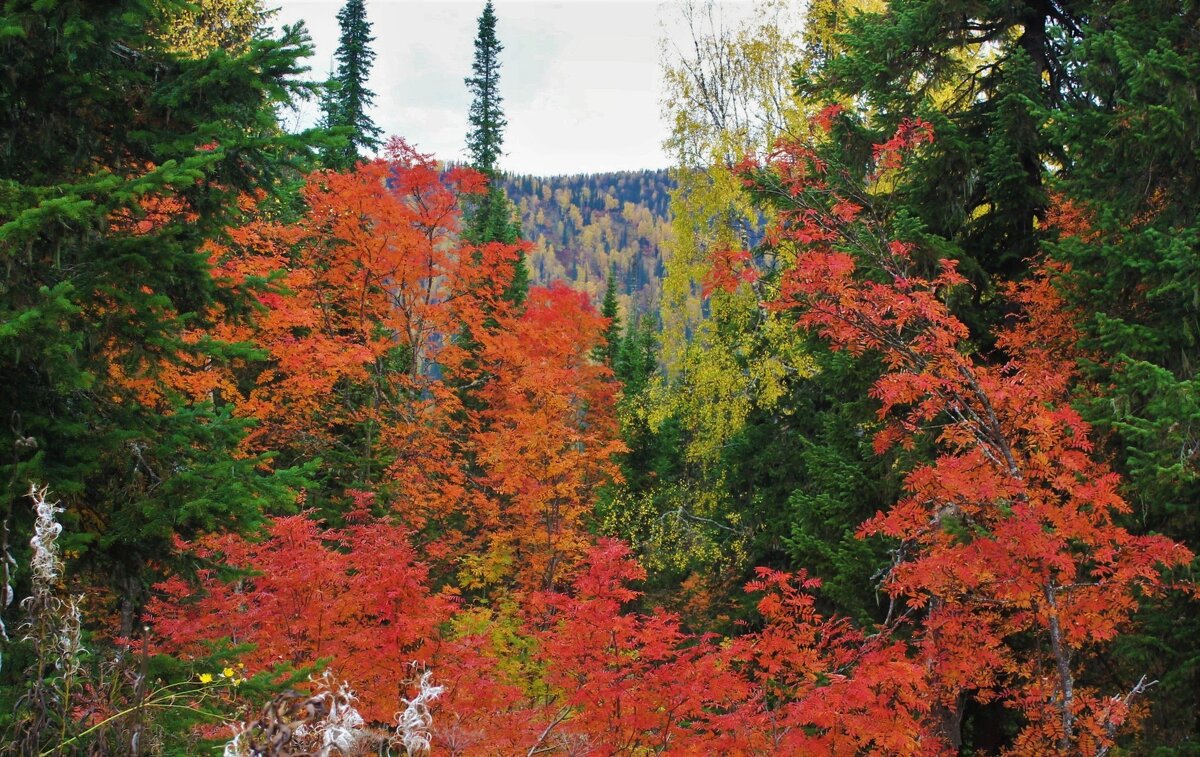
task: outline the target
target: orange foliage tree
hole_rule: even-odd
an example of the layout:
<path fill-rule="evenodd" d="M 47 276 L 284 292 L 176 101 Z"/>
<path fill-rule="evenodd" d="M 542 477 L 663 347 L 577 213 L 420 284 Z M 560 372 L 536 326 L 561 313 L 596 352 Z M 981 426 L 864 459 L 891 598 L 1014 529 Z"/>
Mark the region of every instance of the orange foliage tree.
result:
<path fill-rule="evenodd" d="M 216 280 L 228 290 L 249 290 L 257 307 L 249 314 L 215 312 L 211 329 L 191 332 L 187 338 L 243 345 L 243 349 L 225 363 L 180 360 L 167 382 L 173 390 L 226 404 L 257 425 L 243 444 L 247 453 L 274 451 L 288 464 L 322 458 L 325 478 L 337 480 L 334 488 L 372 489 L 385 482 L 386 501 L 400 504 L 414 525 L 430 514 L 466 508 L 463 451 L 471 426 L 456 395 L 440 377 L 447 371 L 470 382 L 481 373 L 471 354 L 452 337 L 506 313 L 498 283 L 520 254 L 518 246 L 494 244 L 479 248 L 458 241 L 460 196 L 484 190 L 482 176 L 465 169 L 442 170 L 438 164 L 397 138 L 388 144 L 385 159 L 359 165 L 352 173 L 321 171 L 308 176 L 301 193 L 306 211 L 292 222 L 256 207 L 255 198 L 242 198 L 245 223 L 228 230 L 222 243 L 208 246 Z"/>
<path fill-rule="evenodd" d="M 488 582 L 542 589 L 569 575 L 588 550 L 587 517 L 594 489 L 615 474 L 614 384 L 609 370 L 589 358 L 607 324 L 584 297 L 563 287 L 533 290 L 523 311 L 514 313 L 501 295 L 520 247 L 500 244 L 468 245 L 459 239 L 459 196 L 483 188 L 478 173 L 441 168 L 396 139 L 383 160 L 361 165 L 349 173 L 319 172 L 306 178 L 304 215 L 292 222 L 278 221 L 244 200 L 248 221 L 209 249 L 222 286 L 254 290 L 258 306 L 250 319 L 213 317 L 218 327 L 191 335 L 249 347 L 227 365 L 182 362 L 169 383 L 196 398 L 219 399 L 258 423 L 246 451 L 281 450 L 295 461 L 321 455 L 324 472 L 354 504 L 342 529 L 319 526 L 314 515 L 277 519 L 258 539 L 227 535 L 181 545 L 212 564 L 226 563 L 254 571 L 234 592 L 211 571 L 203 572 L 198 596 L 177 578 L 165 583 L 150 613 L 167 645 L 185 651 L 208 635 L 196 625 L 204 616 L 229 618 L 222 626 L 256 648 L 247 661 L 261 668 L 271 663 L 309 664 L 327 655 L 364 693 L 365 710 L 378 717 L 396 697 L 400 669 L 370 667 L 386 651 L 395 661 L 426 658 L 420 642 L 436 639 L 431 626 L 446 618 L 445 604 L 423 592 L 426 569 L 413 567 L 410 536 L 420 543 L 423 556 L 440 561 L 438 581 L 445 581 L 448 564 L 476 551 L 498 557 L 481 561 Z M 377 594 L 394 581 L 378 572 L 390 564 L 397 571 L 395 597 L 412 612 L 426 606 L 425 620 L 407 626 Z M 357 582 L 370 579 L 381 585 L 368 590 Z"/>
<path fill-rule="evenodd" d="M 531 290 L 523 313 L 504 326 L 481 333 L 481 358 L 492 374 L 481 393 L 483 422 L 474 440 L 482 481 L 490 492 L 489 505 L 479 524 L 485 536 L 485 560 L 495 564 L 511 564 L 519 585 L 527 588 L 552 588 L 575 567 L 592 543 L 588 527 L 595 488 L 620 476 L 612 457 L 624 449 L 618 438 L 614 409 L 616 385 L 608 368 L 594 359 L 595 348 L 602 343 L 606 322 L 583 294 L 558 284 Z"/>

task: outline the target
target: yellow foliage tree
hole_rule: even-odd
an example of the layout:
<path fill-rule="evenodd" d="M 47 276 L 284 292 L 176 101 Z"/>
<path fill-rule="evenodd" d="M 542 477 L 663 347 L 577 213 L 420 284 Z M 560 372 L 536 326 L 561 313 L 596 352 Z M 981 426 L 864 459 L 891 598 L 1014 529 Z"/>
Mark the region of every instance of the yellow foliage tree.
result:
<path fill-rule="evenodd" d="M 779 138 L 800 133 L 823 103 L 806 103 L 793 93 L 793 69 L 836 42 L 833 31 L 855 10 L 874 3 L 870 0 L 806 5 L 794 0 L 771 0 L 739 13 L 709 0 L 689 0 L 677 7 L 691 39 L 664 49 L 664 115 L 672 130 L 664 146 L 672 160 L 676 187 L 671 198 L 672 234 L 666 241 L 661 316 L 661 357 L 666 373 L 623 404 L 628 423 L 667 433 L 678 428 L 683 471 L 679 482 L 655 485 L 650 492 L 625 492 L 607 527 L 641 545 L 645 564 L 676 572 L 691 570 L 716 582 L 735 581 L 751 557 L 757 522 L 743 512 L 752 493 L 733 493 L 726 475 L 728 450 L 745 432 L 753 414 L 786 416 L 789 387 L 816 374 L 817 366 L 790 321 L 760 306 L 773 297 L 771 276 L 726 289 L 705 290 L 721 251 L 752 249 L 769 219 L 752 202 L 735 167 L 749 155 L 766 153 Z M 762 269 L 790 263 L 790 251 L 785 246 L 772 250 L 775 260 L 760 261 Z"/>
<path fill-rule="evenodd" d="M 165 23 L 157 35 L 171 51 L 190 57 L 203 57 L 220 48 L 231 54 L 238 54 L 245 51 L 273 12 L 265 10 L 261 0 L 190 0 L 185 4 L 163 4 Z"/>

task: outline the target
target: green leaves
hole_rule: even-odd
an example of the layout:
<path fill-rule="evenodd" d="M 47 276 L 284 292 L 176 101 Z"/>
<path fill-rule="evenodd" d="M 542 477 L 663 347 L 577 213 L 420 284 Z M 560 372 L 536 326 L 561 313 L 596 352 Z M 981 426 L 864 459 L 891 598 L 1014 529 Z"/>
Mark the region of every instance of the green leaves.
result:
<path fill-rule="evenodd" d="M 338 62 L 338 68 L 322 98 L 323 125 L 334 130 L 343 141 L 342 146 L 328 147 L 323 152 L 323 161 L 327 167 L 344 170 L 352 168 L 361 157 L 360 150 L 378 150 L 382 132 L 367 112 L 374 100 L 374 93 L 365 87 L 375 55 L 369 45 L 374 41 L 363 0 L 348 0 L 337 15 L 341 31 L 335 58 Z"/>
<path fill-rule="evenodd" d="M 491 178 L 497 175 L 499 158 L 502 154 L 503 132 L 507 124 L 501 106 L 502 98 L 499 93 L 499 53 L 504 50 L 495 33 L 496 18 L 491 0 L 487 1 L 478 21 L 478 30 L 474 45 L 475 51 L 471 77 L 465 79 L 473 98 L 469 114 L 469 122 L 472 128 L 467 135 L 467 149 L 471 156 L 470 165 Z"/>
<path fill-rule="evenodd" d="M 275 191 L 275 179 L 309 154 L 306 138 L 280 135 L 272 109 L 307 87 L 295 79 L 307 41 L 299 29 L 286 29 L 280 39 L 256 41 L 239 55 L 220 52 L 188 59 L 167 51 L 154 35 L 161 19 L 150 3 L 130 0 L 110 3 L 9 3 L 0 22 L 0 48 L 8 73 L 0 83 L 0 381 L 7 389 L 0 398 L 0 446 L 18 452 L 0 457 L 0 479 L 17 485 L 2 496 L 14 506 L 29 478 L 51 483 L 62 494 L 81 562 L 111 576 L 139 576 L 148 562 L 166 558 L 175 534 L 251 525 L 266 511 L 285 509 L 304 478 L 301 469 L 268 476 L 258 458 L 241 455 L 237 448 L 248 426 L 215 403 L 191 402 L 164 390 L 162 380 L 182 354 L 224 360 L 213 342 L 186 343 L 183 329 L 199 323 L 217 299 L 205 246 L 238 216 L 238 194 Z M 16 522 L 11 544 L 25 541 Z"/>

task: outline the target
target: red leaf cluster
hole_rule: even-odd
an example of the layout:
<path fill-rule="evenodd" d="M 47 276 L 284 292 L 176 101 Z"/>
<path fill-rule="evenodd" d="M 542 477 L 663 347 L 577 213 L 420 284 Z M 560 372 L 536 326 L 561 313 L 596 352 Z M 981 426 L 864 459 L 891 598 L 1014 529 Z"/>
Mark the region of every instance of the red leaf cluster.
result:
<path fill-rule="evenodd" d="M 905 546 L 885 585 L 891 595 L 918 614 L 916 653 L 925 663 L 929 694 L 937 706 L 952 712 L 964 694 L 985 701 L 1000 697 L 1030 720 L 1021 743 L 1056 743 L 1063 749 L 1087 739 L 1104 744 L 1124 715 L 1111 699 L 1075 684 L 1073 660 L 1090 646 L 1109 641 L 1130 621 L 1139 599 L 1160 589 L 1163 569 L 1191 559 L 1187 549 L 1162 537 L 1132 535 L 1114 520 L 1129 509 L 1118 493 L 1118 477 L 1094 456 L 1087 426 L 1069 404 L 1076 334 L 1047 270 L 1008 293 L 1023 315 L 998 335 L 1003 362 L 985 361 L 970 351 L 968 329 L 947 307 L 945 293 L 966 283 L 951 261 L 942 261 L 934 277 L 921 276 L 909 242 L 888 238 L 885 225 L 846 213 L 847 196 L 869 197 L 865 187 L 836 187 L 814 146 L 786 145 L 766 168 L 782 178 L 790 199 L 773 234 L 800 247 L 795 266 L 785 271 L 773 307 L 796 312 L 800 326 L 818 331 L 837 349 L 880 353 L 888 369 L 871 390 L 886 424 L 874 442 L 880 454 L 896 444 L 911 446 L 919 434 L 931 434 L 941 451 L 935 461 L 917 466 L 906 479 L 907 497 L 863 525 L 861 533 L 890 535 Z M 905 122 L 891 139 L 875 148 L 876 169 L 895 168 L 907 152 L 933 139 L 927 123 Z M 1027 633 L 1044 640 L 1033 648 L 1008 642 Z"/>

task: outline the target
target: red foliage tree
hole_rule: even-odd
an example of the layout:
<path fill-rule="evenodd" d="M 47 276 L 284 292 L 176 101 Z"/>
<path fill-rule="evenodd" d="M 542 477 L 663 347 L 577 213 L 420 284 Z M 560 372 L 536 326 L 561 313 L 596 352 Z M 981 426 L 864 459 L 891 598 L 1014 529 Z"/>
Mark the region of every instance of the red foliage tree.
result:
<path fill-rule="evenodd" d="M 356 684 L 364 716 L 384 723 L 393 719 L 411 662 L 429 659 L 438 624 L 448 617 L 452 604 L 449 596 L 430 592 L 427 567 L 417 561 L 404 529 L 386 522 L 373 520 L 340 529 L 326 529 L 305 514 L 275 519 L 260 541 L 229 534 L 206 537 L 196 543 L 179 545 L 204 559 L 249 572 L 234 581 L 222 580 L 212 568 L 200 571 L 201 591 L 176 576 L 161 583 L 146 610 L 159 648 L 182 656 L 204 654 L 207 643 L 226 636 L 232 643 L 254 646 L 242 660 L 255 673 L 282 663 L 301 667 L 329 657 L 337 675 Z"/>
<path fill-rule="evenodd" d="M 832 167 L 822 150 L 818 132 L 812 143 L 784 142 L 749 181 L 776 199 L 782 213 L 770 240 L 796 249 L 796 262 L 781 273 L 778 295 L 768 306 L 797 313 L 800 326 L 821 333 L 837 349 L 881 354 L 888 369 L 873 388 L 885 425 L 874 440 L 879 453 L 896 444 L 911 445 L 918 434 L 931 434 L 939 450 L 938 458 L 909 472 L 906 497 L 862 526 L 862 533 L 892 536 L 901 544 L 884 586 L 917 625 L 913 652 L 925 667 L 939 730 L 954 745 L 964 697 L 1000 701 L 1021 711 L 1027 723 L 1013 747 L 1019 753 L 1053 744 L 1062 753 L 1105 753 L 1126 716 L 1130 697 L 1143 689 L 1142 681 L 1121 695 L 1105 695 L 1076 681 L 1078 657 L 1107 643 L 1128 626 L 1140 596 L 1162 590 L 1162 569 L 1188 561 L 1188 550 L 1162 537 L 1132 535 L 1113 520 L 1129 508 L 1117 493 L 1117 476 L 1093 455 L 1087 426 L 1067 402 L 1074 369 L 1071 321 L 1044 272 L 1008 293 L 1021 314 L 998 337 L 1002 359 L 989 362 L 970 352 L 967 329 L 946 306 L 945 293 L 966 283 L 949 260 L 938 261 L 934 275 L 922 275 L 913 244 L 890 237 L 885 224 L 860 211 L 873 195 L 842 166 Z M 929 125 L 913 120 L 874 151 L 876 170 L 900 170 L 904 155 L 933 139 Z"/>
<path fill-rule="evenodd" d="M 941 743 L 922 723 L 928 708 L 921 665 L 906 658 L 904 645 L 881 636 L 869 638 L 842 621 L 826 620 L 815 611 L 809 590 L 816 582 L 767 570 L 748 588 L 761 592 L 762 629 L 727 642 L 685 633 L 676 616 L 659 611 L 639 615 L 627 609 L 639 593 L 630 585 L 646 577 L 623 544 L 604 540 L 586 556 L 568 589 L 527 595 L 521 636 L 530 643 L 534 677 L 521 686 L 498 684 L 504 661 L 488 657 L 496 652 L 480 634 L 472 639 L 472 652 L 453 665 L 443 656 L 442 670 L 452 670 L 448 693 L 435 712 L 435 743 L 450 754 L 543 753 L 612 755 L 646 753 L 705 754 L 747 754 L 938 753 Z"/>

